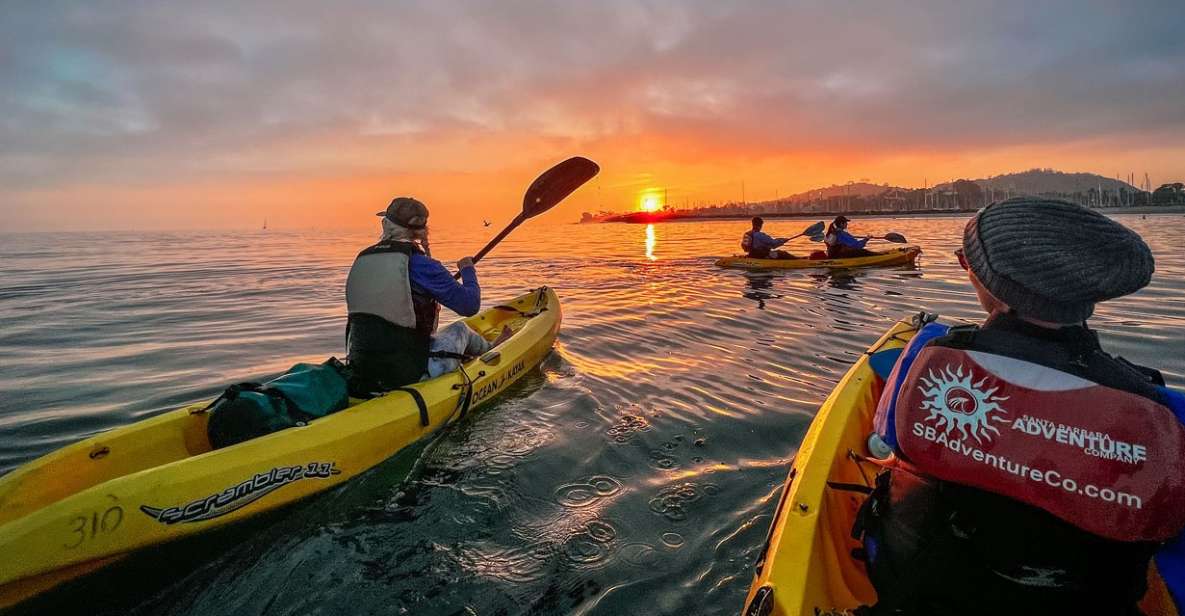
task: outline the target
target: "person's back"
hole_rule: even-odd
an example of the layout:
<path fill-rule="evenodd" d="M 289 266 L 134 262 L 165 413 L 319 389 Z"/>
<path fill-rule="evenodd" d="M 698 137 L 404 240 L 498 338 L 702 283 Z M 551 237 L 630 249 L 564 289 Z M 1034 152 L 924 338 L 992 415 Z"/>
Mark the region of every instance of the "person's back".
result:
<path fill-rule="evenodd" d="M 353 373 L 351 388 L 354 395 L 388 391 L 455 368 L 458 357 L 483 352 L 490 345 L 460 321 L 437 333 L 439 309 L 442 304 L 467 317 L 479 311 L 481 296 L 472 259 L 462 259 L 459 265 L 462 282 L 457 284 L 445 267 L 426 253 L 428 208 L 413 198 L 398 198 L 382 213 L 383 234 L 379 242 L 361 252 L 356 258 L 347 277 L 346 298 L 348 315 L 347 340 L 349 365 Z"/>
<path fill-rule="evenodd" d="M 1084 322 L 1096 302 L 1132 292 L 1148 283 L 1153 267 L 1151 254 L 1137 235 L 1098 214 L 1068 203 L 1010 201 L 987 207 L 967 227 L 961 259 L 989 317 L 982 327 L 949 330 L 933 324 L 918 333 L 889 377 L 876 417 L 878 435 L 898 454 L 861 517 L 871 576 L 881 601 L 870 613 L 941 614 L 1132 614 L 1145 591 L 1148 562 L 1164 542 L 1177 539 L 1185 521 L 1185 397 L 1165 389 L 1159 374 L 1105 354 Z M 1081 230 L 1083 246 L 1029 242 L 1010 220 L 1025 213 L 1038 227 L 1053 219 Z"/>
<path fill-rule="evenodd" d="M 752 228 L 742 236 L 741 247 L 748 258 L 763 259 L 789 259 L 796 258 L 791 253 L 775 249 L 787 243 L 790 239 L 782 238 L 775 239 L 762 231 L 764 219 L 758 216 L 752 218 Z"/>

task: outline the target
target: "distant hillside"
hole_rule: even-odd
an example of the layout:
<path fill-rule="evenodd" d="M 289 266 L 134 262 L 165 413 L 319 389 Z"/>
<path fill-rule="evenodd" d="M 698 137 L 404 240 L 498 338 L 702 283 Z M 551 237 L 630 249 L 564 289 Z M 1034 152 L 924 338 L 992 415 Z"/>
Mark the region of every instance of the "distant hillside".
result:
<path fill-rule="evenodd" d="M 974 180 L 961 179 L 931 187 L 905 188 L 864 181 L 818 188 L 768 201 L 748 202 L 731 202 L 685 209 L 664 207 L 661 212 L 585 213 L 580 222 L 621 222 L 650 223 L 670 220 L 743 218 L 754 215 L 777 216 L 942 212 L 969 212 L 1010 196 L 1032 195 L 1064 199 L 1090 207 L 1136 207 L 1185 204 L 1185 185 L 1179 183 L 1163 185 L 1154 192 L 1146 192 L 1126 182 L 1090 173 L 1066 173 L 1050 169 L 1032 169 L 1027 171 Z"/>
<path fill-rule="evenodd" d="M 885 184 L 880 185 L 867 182 L 858 182 L 845 185 L 833 185 L 828 187 L 814 189 L 786 197 L 778 201 L 800 202 L 826 199 L 834 197 L 853 196 L 865 197 L 876 196 L 895 188 Z"/>
<path fill-rule="evenodd" d="M 1125 182 L 1091 173 L 1066 173 L 1050 169 L 1033 169 L 1022 172 L 996 176 L 989 178 L 972 180 L 983 189 L 990 189 L 996 192 L 1037 195 L 1046 194 L 1057 194 L 1070 195 L 1080 193 L 1084 194 L 1101 189 L 1106 192 L 1116 193 L 1120 190 L 1135 192 L 1137 188 Z M 939 185 L 940 190 L 950 188 L 950 183 Z"/>

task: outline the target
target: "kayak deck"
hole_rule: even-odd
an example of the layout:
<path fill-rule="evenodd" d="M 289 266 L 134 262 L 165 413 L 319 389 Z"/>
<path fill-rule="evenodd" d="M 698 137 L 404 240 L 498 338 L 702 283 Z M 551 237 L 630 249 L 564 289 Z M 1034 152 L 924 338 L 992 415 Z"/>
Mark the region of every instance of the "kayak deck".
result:
<path fill-rule="evenodd" d="M 872 256 L 836 259 L 756 259 L 743 256 L 723 257 L 714 263 L 720 267 L 751 270 L 794 269 L 824 268 L 833 269 L 896 265 L 913 263 L 921 253 L 921 248 L 910 246 L 911 247 L 895 248 Z"/>
<path fill-rule="evenodd" d="M 410 386 L 420 393 L 427 408 L 427 424 L 410 394 L 398 390 L 370 400 L 351 399 L 349 408 L 300 426 L 213 451 L 206 435 L 206 401 L 90 437 L 25 464 L 0 479 L 0 552 L 23 556 L 0 560 L 0 608 L 22 601 L 57 584 L 96 570 L 135 550 L 222 526 L 297 500 L 346 481 L 493 398 L 539 364 L 550 351 L 562 320 L 560 306 L 554 290 L 544 287 L 464 320 L 490 341 L 508 326 L 515 333 L 491 352 L 465 363 L 462 370 Z"/>
<path fill-rule="evenodd" d="M 885 383 L 870 366 L 870 357 L 882 352 L 892 362 L 923 323 L 921 316 L 895 323 L 848 371 L 817 412 L 792 463 L 763 551 L 755 564 L 756 574 L 745 603 L 744 616 L 813 616 L 817 614 L 846 614 L 861 605 L 870 605 L 876 602 L 876 593 L 868 579 L 864 564 L 852 556 L 853 550 L 862 546 L 850 534 L 864 495 L 834 487 L 846 484 L 871 487 L 879 467 L 860 459 L 870 457 L 865 440 L 872 433 L 875 410 Z M 1150 616 L 1179 616 L 1166 587 L 1153 565 L 1149 573 L 1149 589 L 1140 607 Z"/>

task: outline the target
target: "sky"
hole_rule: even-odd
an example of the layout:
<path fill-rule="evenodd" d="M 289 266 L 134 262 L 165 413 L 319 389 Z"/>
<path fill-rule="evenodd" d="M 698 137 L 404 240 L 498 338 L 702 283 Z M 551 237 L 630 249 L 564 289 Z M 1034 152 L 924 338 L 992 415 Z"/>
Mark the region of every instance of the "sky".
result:
<path fill-rule="evenodd" d="M 603 172 L 547 217 L 568 222 L 587 210 L 635 208 L 642 196 L 664 190 L 671 205 L 766 199 L 853 180 L 913 186 L 1045 167 L 1123 176 L 1148 173 L 1154 184 L 1185 179 L 1185 2 L 1060 0 L 976 3 L 825 0 L 796 2 L 642 1 L 521 2 L 238 1 L 228 2 L 46 2 L 7 2 L 0 23 L 0 230 L 243 228 L 339 228 L 375 225 L 374 213 L 396 195 L 413 195 L 430 205 L 434 227 L 511 219 L 521 205 L 522 191 L 538 173 L 567 156 L 584 155 L 600 163 Z"/>

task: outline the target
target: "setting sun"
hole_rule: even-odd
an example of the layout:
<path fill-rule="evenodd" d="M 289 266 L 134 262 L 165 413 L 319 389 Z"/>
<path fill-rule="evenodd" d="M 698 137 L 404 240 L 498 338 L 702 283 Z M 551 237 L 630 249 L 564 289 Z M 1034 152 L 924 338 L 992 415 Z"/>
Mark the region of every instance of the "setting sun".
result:
<path fill-rule="evenodd" d="M 644 195 L 641 199 L 639 209 L 646 212 L 654 212 L 659 210 L 660 208 L 659 198 L 655 195 Z"/>

